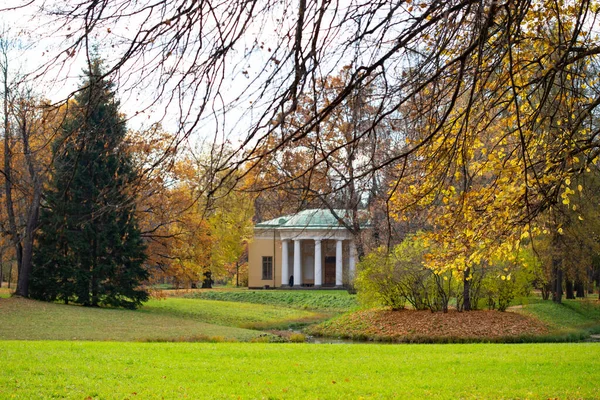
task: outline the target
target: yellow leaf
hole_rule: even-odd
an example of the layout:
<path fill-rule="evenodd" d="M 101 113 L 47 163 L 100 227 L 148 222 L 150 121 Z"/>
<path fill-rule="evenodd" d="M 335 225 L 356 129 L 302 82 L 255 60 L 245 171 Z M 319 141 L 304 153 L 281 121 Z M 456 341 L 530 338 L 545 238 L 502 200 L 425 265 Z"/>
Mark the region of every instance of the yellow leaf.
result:
<path fill-rule="evenodd" d="M 578 217 L 579 220 L 583 221 L 584 219 L 580 214 Z"/>
<path fill-rule="evenodd" d="M 582 189 L 582 185 L 578 185 L 578 191 L 580 191 L 581 192 L 583 188 Z"/>
<path fill-rule="evenodd" d="M 563 233 L 563 229 L 562 228 L 558 228 L 557 232 L 562 235 Z"/>

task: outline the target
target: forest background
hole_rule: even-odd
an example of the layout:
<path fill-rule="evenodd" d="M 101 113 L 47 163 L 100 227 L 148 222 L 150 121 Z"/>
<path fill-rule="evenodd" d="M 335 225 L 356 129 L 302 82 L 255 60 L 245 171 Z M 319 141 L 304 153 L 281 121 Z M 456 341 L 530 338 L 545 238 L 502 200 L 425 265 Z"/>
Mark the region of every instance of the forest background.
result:
<path fill-rule="evenodd" d="M 4 154 L 3 257 L 16 260 L 21 289 L 28 275 L 38 226 L 39 209 L 46 205 L 43 192 L 53 168 L 52 147 L 75 94 L 86 88 L 85 83 L 59 103 L 48 93 L 34 91 L 36 81 L 62 86 L 74 61 L 82 62 L 89 71 L 98 53 L 105 58 L 106 68 L 98 79 L 109 79 L 125 99 L 132 101 L 130 117 L 150 120 L 127 133 L 126 148 L 139 174 L 128 201 L 135 202 L 136 217 L 147 247 L 146 266 L 154 278 L 189 284 L 205 280 L 207 272 L 230 281 L 239 267 L 253 222 L 308 208 L 348 209 L 352 218 L 340 221 L 355 237 L 361 259 L 377 260 L 364 288 L 391 271 L 418 282 L 426 279 L 424 301 L 444 310 L 445 285 L 466 311 L 474 307 L 478 283 L 489 277 L 500 283 L 495 301 L 499 301 L 504 286 L 525 279 L 555 301 L 594 289 L 598 281 L 598 103 L 598 3 L 591 1 L 540 1 L 514 2 L 436 1 L 365 4 L 361 2 L 234 2 L 228 5 L 191 1 L 135 2 L 118 0 L 61 5 L 50 2 L 17 3 L 0 10 L 5 15 L 29 12 L 36 24 L 2 36 Z M 42 53 L 41 63 L 12 75 L 13 53 L 24 48 Z M 426 267 L 426 278 L 404 272 L 399 252 L 410 243 L 423 249 L 410 264 Z M 358 211 L 368 209 L 374 229 L 362 230 Z M 39 40 L 46 48 L 23 45 Z"/>

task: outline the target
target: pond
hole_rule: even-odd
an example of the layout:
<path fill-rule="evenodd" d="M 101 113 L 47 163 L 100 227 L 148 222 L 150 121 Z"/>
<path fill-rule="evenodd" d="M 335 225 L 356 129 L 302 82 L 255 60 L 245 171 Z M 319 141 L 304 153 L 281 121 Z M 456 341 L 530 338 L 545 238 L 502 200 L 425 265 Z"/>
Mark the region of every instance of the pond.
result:
<path fill-rule="evenodd" d="M 586 339 L 583 341 L 590 342 L 600 342 L 600 334 L 593 334 L 589 336 L 590 337 Z"/>
<path fill-rule="evenodd" d="M 283 337 L 289 338 L 292 334 L 299 334 L 305 337 L 305 343 L 314 344 L 358 344 L 373 343 L 377 343 L 381 344 L 381 342 L 365 341 L 349 339 L 327 337 L 323 337 L 308 335 L 304 333 L 300 330 L 295 330 L 291 329 L 286 331 L 271 332 Z"/>
<path fill-rule="evenodd" d="M 357 344 L 374 343 L 372 342 L 361 341 L 349 339 L 334 338 L 322 337 L 318 337 L 307 335 L 305 343 L 318 344 Z"/>

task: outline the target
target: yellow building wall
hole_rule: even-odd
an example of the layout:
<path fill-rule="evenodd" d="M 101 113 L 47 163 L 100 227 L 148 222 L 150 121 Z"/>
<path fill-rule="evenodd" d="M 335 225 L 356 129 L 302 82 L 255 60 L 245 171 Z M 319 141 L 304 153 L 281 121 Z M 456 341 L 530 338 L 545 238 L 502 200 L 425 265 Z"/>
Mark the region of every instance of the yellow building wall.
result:
<path fill-rule="evenodd" d="M 248 286 L 251 288 L 261 288 L 267 285 L 270 287 L 277 287 L 281 286 L 281 261 L 282 253 L 281 242 L 279 239 L 275 239 L 275 249 L 274 249 L 274 238 L 265 238 L 255 237 L 253 241 L 249 243 L 249 248 L 248 271 L 249 275 Z M 274 265 L 274 270 L 273 279 L 269 280 L 262 280 L 262 256 L 273 256 L 274 250 L 275 250 Z"/>

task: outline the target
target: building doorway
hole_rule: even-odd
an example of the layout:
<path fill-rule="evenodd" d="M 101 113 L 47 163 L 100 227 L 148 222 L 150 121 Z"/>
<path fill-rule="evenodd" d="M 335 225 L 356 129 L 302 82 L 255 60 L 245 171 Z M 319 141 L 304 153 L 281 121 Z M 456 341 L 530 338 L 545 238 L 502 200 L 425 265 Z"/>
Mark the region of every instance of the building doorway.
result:
<path fill-rule="evenodd" d="M 335 286 L 336 282 L 336 256 L 329 256 L 325 257 L 324 268 L 324 279 L 323 286 Z"/>

